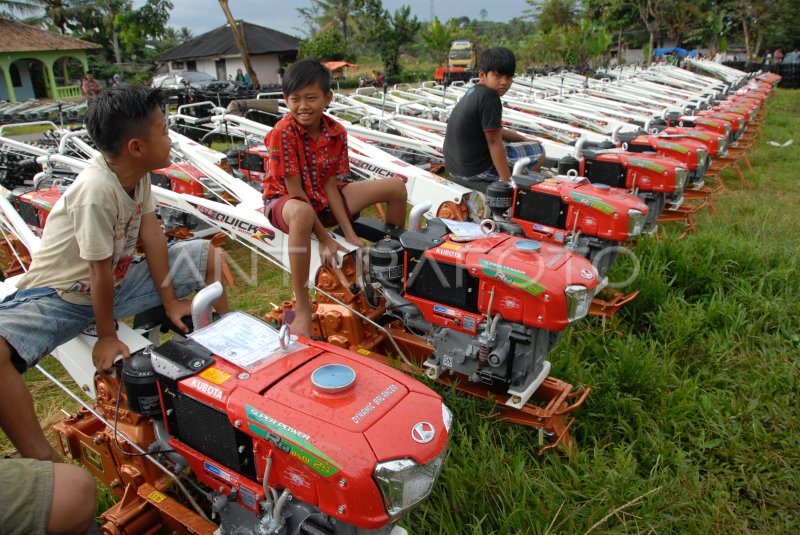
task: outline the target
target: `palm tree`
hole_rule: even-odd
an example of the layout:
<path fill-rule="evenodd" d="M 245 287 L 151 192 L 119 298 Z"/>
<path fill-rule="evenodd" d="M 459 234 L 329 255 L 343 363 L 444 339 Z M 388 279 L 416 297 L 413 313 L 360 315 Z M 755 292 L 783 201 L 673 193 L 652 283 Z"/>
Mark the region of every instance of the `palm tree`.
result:
<path fill-rule="evenodd" d="M 70 17 L 70 13 L 76 9 L 80 9 L 80 6 L 70 7 L 62 0 L 0 0 L 0 9 L 6 9 L 10 15 L 18 14 L 25 17 L 24 22 L 31 25 L 58 30 L 62 35 L 66 33 L 67 25 Z"/>
<path fill-rule="evenodd" d="M 422 32 L 421 36 L 426 46 L 432 54 L 436 62 L 440 64 L 446 65 L 448 52 L 453 39 L 453 35 L 449 28 L 441 23 L 435 16 L 428 26 L 427 30 Z"/>
<path fill-rule="evenodd" d="M 315 13 L 320 32 L 332 27 L 337 27 L 341 32 L 345 42 L 348 43 L 349 29 L 354 21 L 356 12 L 360 5 L 360 0 L 312 0 L 312 7 L 309 13 Z"/>
<path fill-rule="evenodd" d="M 13 17 L 15 15 L 31 15 L 36 13 L 41 7 L 37 1 L 33 0 L 0 0 L 0 12 Z"/>

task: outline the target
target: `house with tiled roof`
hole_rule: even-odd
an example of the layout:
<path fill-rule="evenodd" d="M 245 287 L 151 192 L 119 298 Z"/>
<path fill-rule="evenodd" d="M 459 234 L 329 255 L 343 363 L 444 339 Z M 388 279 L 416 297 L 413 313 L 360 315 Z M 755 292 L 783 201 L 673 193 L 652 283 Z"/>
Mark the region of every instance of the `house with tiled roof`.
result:
<path fill-rule="evenodd" d="M 41 30 L 19 22 L 0 17 L 0 100 L 16 101 L 34 98 L 65 98 L 78 97 L 82 95 L 79 83 L 74 83 L 74 72 L 81 74 L 88 71 L 86 52 L 101 48 L 99 45 L 82 40 Z"/>
<path fill-rule="evenodd" d="M 159 72 L 166 73 L 185 71 L 195 71 L 204 72 L 220 79 L 225 79 L 235 76 L 237 69 L 246 70 L 229 25 L 224 25 L 185 42 L 162 53 L 157 59 L 159 66 Z M 299 39 L 279 31 L 240 20 L 236 23 L 246 43 L 252 66 L 261 84 L 278 83 L 278 71 L 281 66 L 294 61 L 297 57 L 299 46 Z"/>

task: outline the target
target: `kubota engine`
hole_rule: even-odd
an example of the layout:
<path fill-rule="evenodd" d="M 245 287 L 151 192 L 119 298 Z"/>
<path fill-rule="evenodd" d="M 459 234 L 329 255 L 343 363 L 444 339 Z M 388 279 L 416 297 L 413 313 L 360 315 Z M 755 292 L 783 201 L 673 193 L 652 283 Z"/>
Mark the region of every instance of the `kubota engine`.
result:
<path fill-rule="evenodd" d="M 554 177 L 518 175 L 512 178 L 514 185 L 503 181 L 497 181 L 489 185 L 486 191 L 486 206 L 492 211 L 492 219 L 500 230 L 506 233 L 557 244 L 590 260 L 603 278 L 616 257 L 616 247 L 621 243 L 634 240 L 641 234 L 649 210 L 646 204 L 637 197 L 620 188 L 612 188 L 602 183 L 592 184 L 586 178 L 559 176 Z"/>
<path fill-rule="evenodd" d="M 16 188 L 12 193 L 12 202 L 22 218 L 34 232 L 36 235 L 40 236 L 50 212 L 57 201 L 63 194 L 66 189 L 67 185 L 54 185 L 37 190 L 26 187 Z"/>
<path fill-rule="evenodd" d="M 117 379 L 97 376 L 97 412 L 118 427 L 119 436 L 86 410 L 56 426 L 65 454 L 86 464 L 86 468 L 115 491 L 122 500 L 104 515 L 106 533 L 155 533 L 166 526 L 180 533 L 257 535 L 300 534 L 384 535 L 406 533 L 393 525 L 402 513 L 428 495 L 442 465 L 449 437 L 450 412 L 436 393 L 405 374 L 344 349 L 308 340 L 288 344 L 283 337 L 279 348 L 258 355 L 255 364 L 238 361 L 234 343 L 224 343 L 226 360 L 195 341 L 175 339 L 133 355 L 122 367 L 125 400 L 120 406 Z M 121 453 L 133 449 L 125 440 L 113 444 L 120 436 L 131 437 L 191 485 L 188 500 L 150 462 Z M 273 329 L 255 319 L 235 311 L 219 320 L 224 337 L 244 329 L 250 338 L 266 336 L 262 329 Z M 192 510 L 193 500 L 208 518 Z"/>
<path fill-rule="evenodd" d="M 620 133 L 615 139 L 617 146 L 629 152 L 636 153 L 655 153 L 662 156 L 668 157 L 680 162 L 689 172 L 689 184 L 694 188 L 699 188 L 703 186 L 703 178 L 711 163 L 706 145 L 699 141 L 690 138 L 668 139 L 661 136 L 652 135 L 641 132 L 633 132 L 629 133 Z"/>
<path fill-rule="evenodd" d="M 589 261 L 560 247 L 502 234 L 492 234 L 465 242 L 457 242 L 440 219 L 431 219 L 423 231 L 410 231 L 391 228 L 378 221 L 365 222 L 364 218 L 354 224 L 360 235 L 378 241 L 369 251 L 369 268 L 363 286 L 375 306 L 382 305 L 389 316 L 400 319 L 407 330 L 423 337 L 433 349 L 425 363 L 434 377 L 444 373 L 455 373 L 509 396 L 508 405 L 521 408 L 548 374 L 551 365 L 546 358 L 560 331 L 586 315 L 599 282 L 599 277 Z"/>
<path fill-rule="evenodd" d="M 580 159 L 570 156 L 562 157 L 558 164 L 558 173 L 565 175 L 572 173 L 588 178 L 590 182 L 605 184 L 612 187 L 623 188 L 635 194 L 646 203 L 650 211 L 645 224 L 645 232 L 651 233 L 655 231 L 658 219 L 668 202 L 673 209 L 681 206 L 683 199 L 683 192 L 688 182 L 688 170 L 675 160 L 655 154 L 634 154 L 621 151 L 611 146 L 597 150 L 585 150 L 579 149 Z"/>

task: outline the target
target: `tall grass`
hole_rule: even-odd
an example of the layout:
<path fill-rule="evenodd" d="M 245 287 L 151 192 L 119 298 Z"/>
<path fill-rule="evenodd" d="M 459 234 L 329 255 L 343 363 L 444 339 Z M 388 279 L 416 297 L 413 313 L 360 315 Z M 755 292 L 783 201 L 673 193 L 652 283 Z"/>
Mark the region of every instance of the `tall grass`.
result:
<path fill-rule="evenodd" d="M 578 414 L 573 433 L 579 449 L 573 457 L 551 454 L 539 459 L 537 431 L 494 421 L 490 404 L 438 387 L 455 416 L 447 462 L 431 496 L 402 522 L 413 534 L 676 533 L 800 533 L 800 420 L 798 412 L 798 368 L 800 349 L 800 277 L 797 226 L 800 203 L 800 153 L 800 92 L 778 91 L 772 99 L 763 138 L 749 156 L 755 169 L 746 173 L 753 189 L 743 189 L 732 173 L 724 176 L 728 188 L 715 199 L 717 215 L 702 214 L 695 233 L 678 241 L 679 229 L 667 229 L 661 239 L 645 239 L 634 247 L 642 269 L 633 287 L 642 293 L 612 321 L 587 320 L 569 329 L 552 354 L 553 375 L 575 384 L 591 385 L 595 390 Z M 290 295 L 282 274 L 260 263 L 257 288 L 242 284 L 230 291 L 235 306 L 258 315 Z M 46 426 L 57 420 L 62 406 L 75 410 L 33 371 L 29 381 L 39 404 L 40 418 Z M 245 268 L 251 264 L 245 251 L 233 249 L 231 258 Z M 799 143 L 787 148 L 770 147 L 764 141 L 792 139 Z M 11 448 L 6 439 L 0 445 L 7 453 Z M 48 368 L 60 367 L 50 358 Z"/>

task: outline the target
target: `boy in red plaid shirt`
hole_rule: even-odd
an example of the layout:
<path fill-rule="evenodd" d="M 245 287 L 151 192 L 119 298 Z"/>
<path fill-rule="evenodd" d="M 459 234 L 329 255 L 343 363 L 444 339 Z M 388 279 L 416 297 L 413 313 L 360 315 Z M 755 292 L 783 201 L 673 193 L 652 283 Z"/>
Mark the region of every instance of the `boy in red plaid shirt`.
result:
<path fill-rule="evenodd" d="M 328 226 L 340 225 L 347 241 L 357 246 L 363 245 L 353 229 L 352 222 L 361 210 L 372 204 L 386 202 L 386 222 L 398 226 L 404 226 L 407 196 L 403 181 L 394 178 L 341 184 L 339 180 L 349 175 L 347 135 L 343 126 L 322 112 L 331 100 L 330 71 L 315 59 L 304 59 L 293 64 L 283 77 L 282 88 L 290 113 L 278 122 L 265 139 L 269 157 L 268 175 L 264 182 L 265 214 L 276 228 L 288 233 L 289 259 L 293 290 L 296 299 L 295 314 L 290 326 L 295 333 L 307 336 L 311 335 L 311 305 L 307 290 L 310 261 L 310 242 L 312 233 L 318 238 L 321 259 L 324 264 L 335 265 L 338 245 L 326 230 Z"/>

